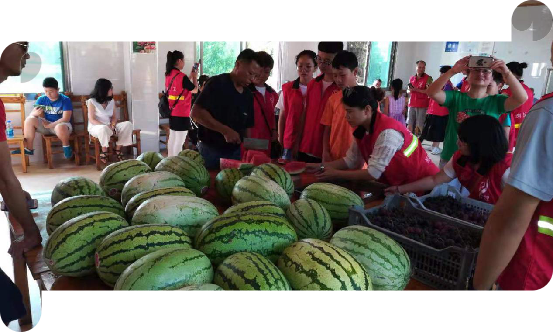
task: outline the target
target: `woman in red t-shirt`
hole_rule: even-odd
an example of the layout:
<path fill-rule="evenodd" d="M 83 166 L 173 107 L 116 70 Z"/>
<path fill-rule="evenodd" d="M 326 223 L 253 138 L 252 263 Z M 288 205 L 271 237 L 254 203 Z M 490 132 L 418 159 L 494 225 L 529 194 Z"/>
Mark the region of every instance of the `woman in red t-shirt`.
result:
<path fill-rule="evenodd" d="M 402 193 L 428 191 L 441 184 L 449 182 L 456 178 L 470 193 L 470 198 L 492 204 L 496 203 L 501 193 L 509 174 L 512 155 L 507 153 L 508 149 L 508 142 L 505 136 L 502 126 L 499 121 L 489 115 L 476 115 L 465 120 L 460 124 L 458 132 L 458 145 L 459 149 L 441 171 L 435 175 L 426 177 L 414 182 L 386 189 L 387 193 Z"/>

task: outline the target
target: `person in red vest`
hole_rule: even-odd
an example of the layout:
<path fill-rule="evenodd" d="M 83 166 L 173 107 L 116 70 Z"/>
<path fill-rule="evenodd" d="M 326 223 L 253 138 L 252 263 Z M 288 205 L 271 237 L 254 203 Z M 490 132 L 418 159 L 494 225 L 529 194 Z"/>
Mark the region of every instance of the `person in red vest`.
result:
<path fill-rule="evenodd" d="M 343 42 L 320 42 L 318 45 L 318 53 L 317 58 L 318 66 L 322 74 L 313 80 L 308 84 L 306 108 L 301 121 L 301 130 L 299 134 L 301 139 L 298 156 L 298 160 L 306 162 L 321 162 L 323 150 L 323 126 L 320 122 L 327 101 L 332 94 L 339 89 L 333 80 L 333 73 L 332 62 L 336 54 L 343 49 Z"/>
<path fill-rule="evenodd" d="M 521 78 L 523 74 L 523 69 L 527 68 L 527 63 L 510 62 L 506 64 L 508 68 L 520 82 L 528 96 L 527 100 L 524 104 L 513 110 L 510 114 L 512 125 L 510 134 L 511 138 L 511 142 L 510 147 L 515 148 L 517 140 L 521 125 L 526 116 L 533 105 L 533 92 L 524 82 Z M 509 87 L 501 92 L 511 97 L 512 93 L 512 89 L 513 88 Z"/>
<path fill-rule="evenodd" d="M 182 149 L 183 145 L 186 141 L 187 133 L 191 128 L 190 115 L 191 107 L 192 91 L 197 87 L 197 72 L 194 68 L 191 70 L 190 77 L 181 72 L 185 65 L 183 53 L 176 50 L 167 52 L 166 70 L 165 73 L 165 88 L 168 92 L 169 106 L 171 110 L 171 114 L 169 119 L 170 131 L 167 145 L 168 151 L 168 156 L 176 156 Z"/>
<path fill-rule="evenodd" d="M 495 282 L 500 290 L 539 290 L 551 281 L 553 270 L 553 162 L 553 105 L 552 92 L 539 100 L 528 113 L 521 127 L 507 184 L 488 220 L 483 231 L 473 282 L 474 289 L 486 290 L 491 288 Z"/>
<path fill-rule="evenodd" d="M 272 87 L 266 84 L 274 65 L 274 61 L 270 54 L 264 51 L 256 52 L 258 59 L 258 63 L 260 67 L 260 74 L 256 76 L 252 84 L 250 84 L 249 88 L 253 95 L 254 99 L 253 105 L 254 111 L 254 127 L 250 128 L 250 138 L 264 139 L 268 141 L 268 148 L 264 151 L 267 156 L 271 157 L 271 145 L 276 143 L 277 139 L 277 130 L 275 122 L 275 106 L 278 100 L 278 95 Z M 246 154 L 246 149 L 242 148 L 242 155 Z"/>
<path fill-rule="evenodd" d="M 297 72 L 299 76 L 296 80 L 285 83 L 282 87 L 282 91 L 276 107 L 280 110 L 278 125 L 278 130 L 279 142 L 283 148 L 283 152 L 282 159 L 287 160 L 296 159 L 300 142 L 299 135 L 301 118 L 306 106 L 307 85 L 313 80 L 313 75 L 317 68 L 316 53 L 310 50 L 304 50 L 297 55 L 295 59 L 295 63 L 297 67 Z"/>
<path fill-rule="evenodd" d="M 426 66 L 426 62 L 422 60 L 416 61 L 416 75 L 411 77 L 408 86 L 408 93 L 410 94 L 408 116 L 408 127 L 409 131 L 419 136 L 423 129 L 426 115 L 429 104 L 429 98 L 426 93 L 426 91 L 433 81 L 432 77 L 425 73 Z"/>
<path fill-rule="evenodd" d="M 10 213 L 22 227 L 24 233 L 23 238 L 15 239 L 10 246 L 9 253 L 13 256 L 23 260 L 23 253 L 41 245 L 42 239 L 38 228 L 28 207 L 27 200 L 31 198 L 28 193 L 23 190 L 19 181 L 13 171 L 11 157 L 6 135 L 6 112 L 3 104 L 0 99 L 0 194 L 8 207 Z M 6 326 L 13 320 L 23 317 L 29 308 L 25 308 L 21 292 L 8 276 L 0 268 L 0 317 Z M 24 41 L 10 44 L 5 48 L 0 44 L 0 84 L 12 76 L 20 76 L 23 68 L 30 57 L 28 53 L 29 43 Z"/>
<path fill-rule="evenodd" d="M 347 153 L 346 157 L 327 163 L 313 163 L 307 164 L 307 169 L 312 170 L 321 169 L 316 175 L 319 180 L 341 179 L 350 180 L 375 180 L 391 186 L 397 186 L 412 182 L 439 172 L 438 168 L 430 159 L 416 136 L 409 132 L 403 124 L 377 111 L 376 88 L 363 86 L 356 86 L 343 89 L 343 102 L 346 112 L 346 119 L 352 128 L 356 128 L 353 134 L 355 139 Z M 361 169 L 366 161 L 368 169 Z"/>
<path fill-rule="evenodd" d="M 468 77 L 467 78 L 468 73 L 466 71 L 466 76 L 460 81 L 456 87 L 456 89 L 462 93 L 465 93 L 469 91 L 471 85 L 469 83 L 467 79 Z"/>
<path fill-rule="evenodd" d="M 477 115 L 464 120 L 460 125 L 458 131 L 458 150 L 441 171 L 433 176 L 429 176 L 412 183 L 387 188 L 385 192 L 391 194 L 397 193 L 420 192 L 428 191 L 441 184 L 450 182 L 457 178 L 464 187 L 468 189 L 471 198 L 490 204 L 496 204 L 510 172 L 511 154 L 507 154 L 508 148 L 508 142 L 505 136 L 502 126 L 499 121 L 488 115 Z"/>

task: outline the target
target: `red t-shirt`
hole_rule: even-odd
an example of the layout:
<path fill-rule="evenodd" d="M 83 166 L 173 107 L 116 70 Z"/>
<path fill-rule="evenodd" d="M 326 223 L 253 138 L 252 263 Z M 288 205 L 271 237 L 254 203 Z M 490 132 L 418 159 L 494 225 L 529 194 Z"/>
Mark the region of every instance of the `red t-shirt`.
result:
<path fill-rule="evenodd" d="M 6 133 L 6 115 L 4 105 L 2 101 L 0 99 L 0 142 L 6 141 L 7 140 Z"/>

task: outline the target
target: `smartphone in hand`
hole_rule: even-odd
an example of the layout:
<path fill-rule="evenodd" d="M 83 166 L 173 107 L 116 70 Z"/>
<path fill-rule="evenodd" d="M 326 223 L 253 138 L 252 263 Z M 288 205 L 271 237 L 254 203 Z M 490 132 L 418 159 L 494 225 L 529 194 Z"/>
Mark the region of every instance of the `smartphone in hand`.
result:
<path fill-rule="evenodd" d="M 29 209 L 37 209 L 38 207 L 38 200 L 36 199 L 30 199 L 32 200 L 27 200 L 27 204 Z M 8 211 L 8 208 L 4 201 L 2 201 L 0 209 L 2 211 Z"/>
<path fill-rule="evenodd" d="M 489 68 L 491 67 L 494 60 L 492 57 L 488 56 L 470 56 L 468 64 L 469 69 L 470 68 Z"/>

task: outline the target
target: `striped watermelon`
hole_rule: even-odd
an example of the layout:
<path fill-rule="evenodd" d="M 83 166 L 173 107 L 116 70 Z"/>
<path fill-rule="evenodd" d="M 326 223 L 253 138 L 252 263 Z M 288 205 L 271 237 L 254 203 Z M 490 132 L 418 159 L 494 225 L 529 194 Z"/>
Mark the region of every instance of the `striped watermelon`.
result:
<path fill-rule="evenodd" d="M 179 152 L 178 156 L 186 157 L 191 159 L 203 165 L 205 165 L 205 163 L 204 159 L 199 152 L 193 150 L 187 149 L 186 149 Z"/>
<path fill-rule="evenodd" d="M 301 194 L 300 198 L 306 198 L 314 200 L 321 204 L 328 212 L 332 220 L 342 221 L 348 219 L 348 211 L 351 206 L 364 206 L 363 202 L 359 195 L 348 189 L 334 184 L 326 183 L 313 183 L 304 189 Z"/>
<path fill-rule="evenodd" d="M 284 250 L 277 262 L 277 266 L 283 273 L 289 282 L 292 288 L 296 290 L 372 290 L 371 280 L 368 274 L 362 265 L 346 251 L 324 241 L 316 239 L 304 239 L 293 244 Z"/>
<path fill-rule="evenodd" d="M 293 195 L 294 189 L 294 184 L 292 179 L 290 175 L 284 169 L 279 166 L 275 164 L 270 163 L 266 163 L 257 167 L 252 171 L 252 175 L 256 175 L 262 177 L 267 178 L 276 182 L 279 186 L 283 188 L 289 197 Z"/>
<path fill-rule="evenodd" d="M 139 193 L 150 190 L 155 189 L 171 187 L 186 187 L 184 183 L 178 175 L 169 172 L 161 171 L 159 172 L 155 172 L 140 174 L 130 179 L 123 188 L 121 195 L 121 201 L 124 207 L 132 197 Z"/>
<path fill-rule="evenodd" d="M 268 259 L 259 253 L 251 252 L 240 252 L 227 257 L 217 268 L 214 274 L 214 283 L 218 285 L 225 290 L 291 290 L 290 285 L 280 270 Z"/>
<path fill-rule="evenodd" d="M 82 195 L 99 195 L 104 196 L 106 195 L 104 191 L 100 186 L 93 181 L 87 178 L 80 176 L 76 176 L 65 179 L 57 183 L 52 192 L 51 198 L 51 202 L 52 206 L 56 205 L 57 203 L 66 198 L 71 197 Z"/>
<path fill-rule="evenodd" d="M 213 268 L 208 258 L 201 252 L 195 249 L 177 248 L 167 248 L 158 250 L 142 257 L 126 268 L 117 281 L 114 288 L 116 290 L 175 290 L 189 285 L 193 285 L 211 283 L 213 278 Z"/>
<path fill-rule="evenodd" d="M 158 196 L 186 196 L 195 197 L 194 193 L 189 189 L 182 187 L 171 187 L 167 188 L 163 188 L 155 189 L 139 193 L 129 200 L 129 201 L 125 207 L 125 212 L 129 220 L 132 218 L 136 210 L 140 205 L 143 202 L 150 198 Z"/>
<path fill-rule="evenodd" d="M 103 238 L 115 231 L 128 225 L 124 218 L 111 212 L 91 212 L 72 219 L 66 222 L 55 230 L 49 237 L 43 250 L 44 260 L 52 272 L 59 275 L 78 277 L 94 273 L 95 269 L 94 257 L 96 248 Z"/>
<path fill-rule="evenodd" d="M 237 181 L 241 179 L 244 176 L 240 170 L 231 168 L 229 169 L 225 169 L 220 171 L 217 175 L 215 179 L 215 186 L 218 193 L 221 197 L 227 200 L 230 200 L 232 195 L 232 191 Z"/>
<path fill-rule="evenodd" d="M 114 163 L 106 167 L 102 172 L 100 176 L 100 185 L 109 196 L 121 202 L 121 192 L 126 182 L 135 176 L 141 174 L 151 172 L 151 170 L 149 166 L 143 162 L 131 159 L 132 160 L 126 160 Z"/>
<path fill-rule="evenodd" d="M 92 195 L 79 195 L 81 196 L 68 197 L 57 203 L 49 212 L 46 218 L 46 229 L 48 234 L 50 234 L 57 228 L 65 222 L 71 219 L 90 212 L 101 211 L 111 212 L 119 215 L 125 218 L 125 214 L 123 208 L 120 203 L 106 196 Z"/>
<path fill-rule="evenodd" d="M 219 215 L 217 208 L 211 203 L 204 199 L 196 197 L 178 196 L 156 196 L 145 201 L 136 209 L 131 222 L 134 225 L 147 224 L 167 224 L 178 227 L 185 231 L 190 237 L 194 237 L 203 224 L 211 220 Z"/>
<path fill-rule="evenodd" d="M 198 290 L 203 291 L 219 291 L 223 290 L 221 287 L 215 284 L 204 284 L 200 285 L 192 285 L 184 287 L 178 290 L 187 291 L 194 291 Z"/>
<path fill-rule="evenodd" d="M 187 157 L 174 156 L 168 157 L 161 161 L 156 167 L 155 171 L 167 171 L 175 174 L 181 177 L 187 188 L 192 190 L 197 196 L 203 196 L 207 191 L 210 184 L 210 177 L 206 168 L 201 164 Z"/>
<path fill-rule="evenodd" d="M 295 229 L 299 239 L 312 238 L 324 240 L 328 241 L 331 237 L 332 233 L 332 222 L 328 212 L 320 203 L 310 199 L 299 199 L 293 203 L 286 213 L 286 217 Z"/>
<path fill-rule="evenodd" d="M 403 290 L 409 281 L 411 274 L 410 259 L 404 248 L 388 236 L 376 230 L 367 227 L 359 226 L 348 226 L 338 231 L 332 238 L 330 243 L 348 252 L 359 262 L 364 266 L 371 278 L 373 288 L 377 290 Z"/>
<path fill-rule="evenodd" d="M 284 249 L 289 245 L 297 240 L 297 236 L 292 227 L 285 219 L 271 214 L 247 213 L 232 213 L 222 215 L 210 221 L 204 225 L 198 233 L 195 239 L 195 248 L 205 253 L 215 265 L 219 264 L 226 258 L 235 253 L 244 251 L 255 252 L 259 253 L 269 258 L 270 260 L 275 261 Z"/>
<path fill-rule="evenodd" d="M 184 231 L 179 228 L 168 225 L 138 225 L 123 228 L 112 233 L 103 239 L 96 249 L 95 260 L 96 271 L 100 278 L 108 285 L 113 286 L 123 271 L 130 265 L 138 259 L 152 252 L 166 248 L 191 248 L 191 240 Z"/>
<path fill-rule="evenodd" d="M 249 201 L 251 202 L 240 203 L 236 205 L 229 207 L 223 214 L 237 213 L 235 212 L 244 213 L 253 213 L 272 214 L 280 217 L 285 218 L 285 211 L 273 203 L 266 201 Z"/>
<path fill-rule="evenodd" d="M 141 161 L 148 165 L 153 172 L 155 168 L 160 161 L 163 160 L 163 156 L 160 153 L 156 152 L 148 151 L 150 152 L 145 152 L 141 154 L 141 155 L 137 157 L 137 160 Z"/>
<path fill-rule="evenodd" d="M 252 175 L 244 177 L 238 181 L 233 189 L 232 196 L 232 200 L 233 204 L 242 203 L 252 201 L 259 201 L 261 200 L 273 202 L 284 210 L 288 209 L 290 205 L 290 201 L 289 197 L 283 188 L 273 181 L 257 176 Z"/>

